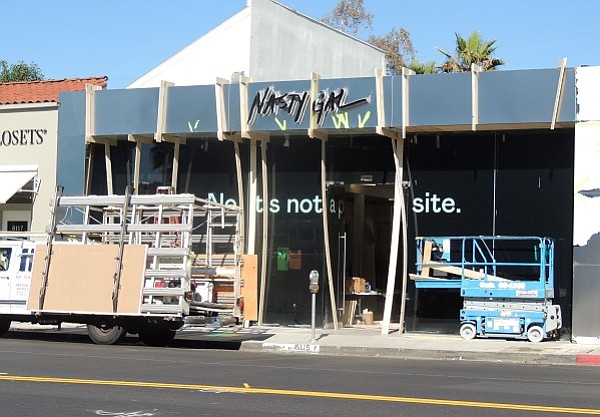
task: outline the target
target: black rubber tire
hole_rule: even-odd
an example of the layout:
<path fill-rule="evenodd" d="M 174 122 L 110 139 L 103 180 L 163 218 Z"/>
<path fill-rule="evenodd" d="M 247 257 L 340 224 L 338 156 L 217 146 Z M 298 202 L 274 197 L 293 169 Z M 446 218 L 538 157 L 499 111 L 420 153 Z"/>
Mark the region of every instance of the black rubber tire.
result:
<path fill-rule="evenodd" d="M 0 320 L 0 337 L 5 337 L 9 330 L 11 325 L 11 321 L 9 320 Z"/>
<path fill-rule="evenodd" d="M 122 327 L 116 326 L 101 325 L 98 326 L 94 325 L 87 325 L 87 329 L 89 337 L 95 344 L 104 345 L 108 345 L 117 344 L 121 342 L 125 337 L 128 331 Z"/>
<path fill-rule="evenodd" d="M 153 326 L 142 328 L 138 333 L 138 335 L 141 341 L 148 346 L 157 347 L 163 347 L 168 345 L 173 339 L 175 337 L 176 331 L 165 327 Z"/>

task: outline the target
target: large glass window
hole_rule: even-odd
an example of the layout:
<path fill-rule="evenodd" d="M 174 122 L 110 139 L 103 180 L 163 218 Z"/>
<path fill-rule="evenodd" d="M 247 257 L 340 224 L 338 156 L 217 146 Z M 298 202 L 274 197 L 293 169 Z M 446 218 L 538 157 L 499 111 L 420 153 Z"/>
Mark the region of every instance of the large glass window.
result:
<path fill-rule="evenodd" d="M 310 294 L 308 290 L 308 273 L 315 268 L 321 275 L 318 312 L 324 324 L 332 321 L 323 248 L 322 209 L 327 210 L 336 296 L 338 310 L 344 308 L 346 278 L 363 277 L 373 289 L 384 291 L 387 285 L 393 199 L 394 168 L 391 139 L 377 135 L 331 136 L 326 143 L 327 201 L 322 202 L 320 170 L 321 141 L 303 136 L 286 136 L 270 137 L 267 154 L 269 190 L 269 202 L 262 201 L 260 147 L 257 158 L 258 180 L 257 253 L 262 253 L 262 214 L 267 209 L 269 217 L 265 322 L 298 325 L 310 324 Z M 573 161 L 573 129 L 559 130 L 443 133 L 411 135 L 405 142 L 404 176 L 409 226 L 409 271 L 414 271 L 414 237 L 433 235 L 531 235 L 548 236 L 556 239 L 556 294 L 562 307 L 566 328 L 570 322 Z M 177 191 L 190 193 L 222 203 L 239 203 L 233 142 L 190 137 L 180 150 Z M 457 290 L 422 290 L 418 293 L 409 281 L 407 328 L 411 330 L 458 331 L 458 313 L 462 300 Z M 173 143 L 143 145 L 139 192 L 154 193 L 158 185 L 171 185 Z M 115 192 L 120 192 L 132 175 L 135 144 L 121 140 L 116 147 L 111 147 Z M 93 194 L 107 192 L 103 146 L 93 145 Z M 246 205 L 248 200 L 249 143 L 240 144 Z M 398 312 L 402 274 L 398 272 L 394 314 Z M 381 319 L 383 296 L 372 307 Z"/>
<path fill-rule="evenodd" d="M 12 248 L 0 248 L 0 271 L 7 271 L 9 268 L 11 260 Z"/>
<path fill-rule="evenodd" d="M 409 212 L 410 240 L 417 236 L 447 236 L 485 235 L 547 236 L 556 239 L 555 300 L 562 306 L 565 329 L 570 326 L 570 303 L 572 264 L 572 234 L 573 130 L 562 130 L 487 132 L 472 132 L 432 135 L 413 135 L 406 145 L 405 178 L 410 181 L 409 196 L 411 203 Z M 463 302 L 457 290 L 420 290 L 416 293 L 410 282 L 411 290 L 407 311 L 411 312 L 407 325 L 409 330 L 445 330 L 456 333 L 458 326 L 458 311 Z M 410 271 L 415 258 L 414 251 L 410 251 L 411 262 Z"/>

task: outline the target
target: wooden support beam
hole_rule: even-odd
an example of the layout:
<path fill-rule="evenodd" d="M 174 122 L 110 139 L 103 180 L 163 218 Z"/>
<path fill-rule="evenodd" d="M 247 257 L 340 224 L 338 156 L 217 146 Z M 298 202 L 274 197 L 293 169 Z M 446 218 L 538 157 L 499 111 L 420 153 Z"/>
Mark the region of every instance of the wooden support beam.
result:
<path fill-rule="evenodd" d="M 243 175 L 243 171 L 241 159 L 239 143 L 236 141 L 234 144 L 234 148 L 236 168 L 236 172 L 238 192 L 238 207 L 240 207 L 242 214 L 240 217 L 239 227 L 240 233 L 242 237 L 240 243 L 240 253 L 244 254 L 244 239 L 246 235 L 245 232 L 245 222 L 244 215 L 245 211 L 244 198 Z"/>
<path fill-rule="evenodd" d="M 259 132 L 247 132 L 248 138 L 261 142 L 266 142 L 266 143 L 270 142 L 270 137 L 269 133 Z"/>
<path fill-rule="evenodd" d="M 86 175 L 85 180 L 85 187 L 84 194 L 88 196 L 91 192 L 91 180 L 93 176 L 93 166 L 94 151 L 95 147 L 86 144 L 87 152 L 86 166 L 85 175 Z"/>
<path fill-rule="evenodd" d="M 163 135 L 166 129 L 167 112 L 168 98 L 168 94 L 169 88 L 175 84 L 166 80 L 161 80 L 159 89 L 159 93 L 157 115 L 157 124 L 156 131 L 154 136 L 155 142 L 161 142 L 163 139 Z"/>
<path fill-rule="evenodd" d="M 319 129 L 320 127 L 317 123 L 317 115 L 313 108 L 312 104 L 315 100 L 319 92 L 319 83 L 320 75 L 315 72 L 311 72 L 311 83 L 310 102 L 311 100 L 309 115 L 309 123 L 308 136 L 311 138 L 317 138 L 323 140 L 327 140 L 327 134 Z"/>
<path fill-rule="evenodd" d="M 497 281 L 506 281 L 506 279 L 504 278 L 488 274 L 482 272 L 453 265 L 441 262 L 432 262 L 431 258 L 433 249 L 433 244 L 431 240 L 426 240 L 423 245 L 423 252 L 421 256 L 420 262 L 423 266 L 420 274 L 411 274 L 411 279 L 416 280 L 442 280 L 447 279 L 442 277 L 430 277 L 431 271 L 434 270 L 457 276 L 462 278 L 463 276 L 467 278 L 481 280 L 485 279 Z"/>
<path fill-rule="evenodd" d="M 430 269 L 439 271 L 458 276 L 460 277 L 463 276 L 470 279 L 482 280 L 485 279 L 498 281 L 507 280 L 500 277 L 469 269 L 464 269 L 460 267 L 456 266 L 452 266 L 441 264 L 432 264 L 428 266 Z"/>
<path fill-rule="evenodd" d="M 420 257 L 422 257 L 421 262 L 426 263 L 428 263 L 431 259 L 432 250 L 433 246 L 432 241 L 428 240 L 424 242 L 423 252 Z M 428 266 L 424 266 L 420 274 L 426 277 L 429 277 L 431 268 Z"/>
<path fill-rule="evenodd" d="M 175 142 L 174 144 L 174 148 L 172 168 L 171 186 L 173 190 L 173 193 L 177 193 L 178 171 L 179 167 L 180 147 L 180 142 Z"/>
<path fill-rule="evenodd" d="M 181 145 L 185 145 L 187 143 L 187 139 L 186 137 L 170 134 L 162 134 L 161 137 L 161 141 L 158 142 L 163 142 L 176 143 Z"/>
<path fill-rule="evenodd" d="M 107 142 L 104 146 L 105 146 L 105 158 L 106 174 L 107 190 L 107 194 L 112 196 L 113 192 L 113 184 L 111 154 L 110 150 L 110 146 Z"/>
<path fill-rule="evenodd" d="M 141 160 L 142 146 L 143 144 L 150 145 L 154 143 L 154 138 L 151 136 L 146 136 L 134 134 L 128 134 L 128 142 L 134 142 L 136 145 L 134 160 L 134 166 L 133 185 L 134 189 L 133 192 L 135 195 L 139 194 L 139 184 L 140 172 Z"/>
<path fill-rule="evenodd" d="M 140 142 L 136 142 L 135 156 L 134 163 L 134 181 L 133 179 L 134 194 L 137 195 L 139 194 L 139 189 L 140 167 L 141 163 L 142 143 Z"/>
<path fill-rule="evenodd" d="M 472 122 L 471 127 L 472 131 L 476 131 L 477 126 L 479 122 L 478 115 L 479 117 L 479 107 L 478 103 L 479 93 L 479 72 L 483 71 L 483 67 L 476 64 L 472 64 L 471 68 L 472 106 Z"/>
<path fill-rule="evenodd" d="M 377 115 L 377 124 L 376 131 L 378 134 L 383 135 L 383 130 L 386 126 L 385 115 L 385 99 L 383 81 L 383 70 L 380 68 L 375 69 L 376 93 L 376 97 L 377 103 L 376 107 Z"/>
<path fill-rule="evenodd" d="M 90 84 L 86 84 L 85 87 L 85 139 L 87 143 L 93 136 L 95 132 L 95 92 L 102 88 L 99 86 Z"/>
<path fill-rule="evenodd" d="M 410 84 L 409 80 L 410 76 L 415 74 L 415 71 L 403 67 L 402 70 L 402 138 L 405 139 L 406 137 L 406 132 L 407 128 L 410 124 L 409 118 L 410 114 L 409 108 L 410 104 L 410 97 L 409 92 Z"/>
<path fill-rule="evenodd" d="M 241 76 L 239 81 L 240 95 L 240 115 L 241 131 L 239 135 L 242 139 L 250 139 L 253 141 L 268 142 L 270 141 L 270 137 L 268 133 L 250 131 L 251 126 L 248 122 L 249 113 L 248 100 L 248 90 L 251 79 L 249 77 Z M 236 140 L 237 135 L 233 135 L 229 138 L 232 140 Z"/>
<path fill-rule="evenodd" d="M 215 85 L 215 98 L 216 108 L 217 130 L 217 138 L 221 141 L 225 139 L 226 132 L 230 131 L 229 130 L 227 124 L 227 119 L 226 115 L 225 104 L 224 85 L 229 84 L 229 81 L 221 78 L 217 77 Z"/>
<path fill-rule="evenodd" d="M 408 242 L 406 203 L 404 198 L 403 183 L 403 155 L 404 139 L 397 140 L 392 138 L 392 146 L 395 168 L 394 197 L 390 251 L 384 313 L 382 323 L 382 334 L 385 335 L 389 334 L 391 321 L 391 317 L 396 281 L 398 262 L 398 256 L 400 241 L 400 234 L 402 229 L 402 246 L 403 250 L 402 269 L 402 286 L 400 320 L 401 333 L 404 331 L 405 312 L 407 283 L 407 272 L 408 254 L 407 250 Z"/>
<path fill-rule="evenodd" d="M 400 132 L 388 128 L 386 123 L 385 116 L 385 98 L 383 80 L 383 70 L 377 67 L 375 76 L 376 82 L 376 94 L 377 104 L 376 108 L 377 114 L 377 121 L 376 132 L 380 135 L 388 137 L 395 139 L 401 139 L 402 137 Z"/>
<path fill-rule="evenodd" d="M 248 90 L 249 84 L 251 80 L 249 77 L 241 76 L 239 81 L 240 97 L 240 110 L 241 134 L 242 138 L 250 138 L 249 132 L 250 128 L 248 121 L 249 114 L 248 99 Z"/>
<path fill-rule="evenodd" d="M 248 176 L 248 184 L 249 198 L 247 214 L 248 221 L 247 234 L 247 253 L 251 255 L 256 253 L 255 244 L 256 246 L 256 215 L 257 193 L 257 141 L 251 139 L 250 144 L 250 166 Z"/>
<path fill-rule="evenodd" d="M 151 136 L 147 136 L 134 134 L 129 134 L 128 137 L 128 141 L 143 144 L 153 144 L 155 139 Z"/>
<path fill-rule="evenodd" d="M 112 138 L 100 136 L 92 136 L 86 138 L 86 143 L 93 144 L 97 144 L 115 146 L 117 145 L 117 140 L 116 138 Z"/>
<path fill-rule="evenodd" d="M 268 178 L 267 149 L 268 142 L 261 142 L 261 155 L 262 177 L 263 204 L 262 217 L 262 242 L 261 259 L 260 282 L 261 282 L 259 300 L 259 317 L 258 324 L 262 325 L 264 321 L 264 308 L 266 295 L 267 281 L 267 265 L 269 249 L 268 244 L 269 207 Z"/>
<path fill-rule="evenodd" d="M 564 94 L 564 87 L 566 75 L 566 67 L 567 59 L 566 57 L 559 61 L 559 66 L 560 70 L 555 101 L 552 119 L 551 124 L 551 130 L 554 130 L 557 120 L 560 114 L 563 96 Z"/>
<path fill-rule="evenodd" d="M 329 232 L 328 217 L 329 213 L 327 201 L 326 176 L 326 141 L 322 140 L 321 143 L 321 182 L 322 204 L 323 237 L 324 241 L 325 262 L 326 266 L 332 316 L 333 320 L 334 330 L 338 330 L 339 328 L 335 295 L 336 293 L 333 281 L 333 276 L 330 247 L 329 242 Z"/>

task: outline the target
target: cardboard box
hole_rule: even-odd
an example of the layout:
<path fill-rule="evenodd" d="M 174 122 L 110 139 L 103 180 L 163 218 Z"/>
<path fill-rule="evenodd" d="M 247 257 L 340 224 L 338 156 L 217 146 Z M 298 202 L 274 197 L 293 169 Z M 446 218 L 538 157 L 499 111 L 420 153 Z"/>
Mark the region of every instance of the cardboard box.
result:
<path fill-rule="evenodd" d="M 366 288 L 366 280 L 363 278 L 357 277 L 353 277 L 349 282 L 348 286 L 347 291 L 351 293 L 360 293 L 365 292 Z"/>
<path fill-rule="evenodd" d="M 370 325 L 374 324 L 374 313 L 371 311 L 367 311 L 362 313 L 362 319 L 365 325 Z"/>

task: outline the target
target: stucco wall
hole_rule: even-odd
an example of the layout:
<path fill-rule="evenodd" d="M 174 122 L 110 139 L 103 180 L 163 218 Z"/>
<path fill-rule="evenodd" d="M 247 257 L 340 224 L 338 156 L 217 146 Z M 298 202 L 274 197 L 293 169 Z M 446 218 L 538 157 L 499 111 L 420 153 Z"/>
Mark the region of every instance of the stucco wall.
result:
<path fill-rule="evenodd" d="M 574 191 L 573 202 L 574 206 L 573 229 L 573 337 L 577 341 L 593 339 L 600 344 L 600 304 L 597 300 L 600 296 L 600 208 L 600 174 L 598 167 L 600 156 L 600 67 L 583 67 L 576 70 L 578 112 L 575 134 Z"/>
<path fill-rule="evenodd" d="M 39 233 L 44 232 L 45 228 L 48 223 L 48 213 L 49 201 L 54 194 L 56 183 L 57 138 L 58 122 L 58 108 L 56 104 L 27 104 L 24 105 L 0 106 L 0 133 L 6 138 L 8 134 L 3 132 L 12 132 L 16 130 L 35 130 L 32 134 L 25 132 L 25 139 L 16 144 L 12 140 L 9 145 L 7 140 L 2 141 L 0 147 L 0 165 L 38 165 L 38 176 L 41 180 L 39 191 L 33 206 L 33 211 L 30 230 Z M 1 210 L 28 210 L 27 205 L 7 205 L 0 206 Z"/>
<path fill-rule="evenodd" d="M 381 68 L 384 55 L 381 51 L 353 37 L 344 34 L 280 4 L 267 0 L 252 0 L 252 12 L 250 68 L 250 75 L 253 81 L 268 81 L 302 79 L 310 78 L 311 72 L 317 72 L 324 78 L 373 76 L 376 68 Z"/>

